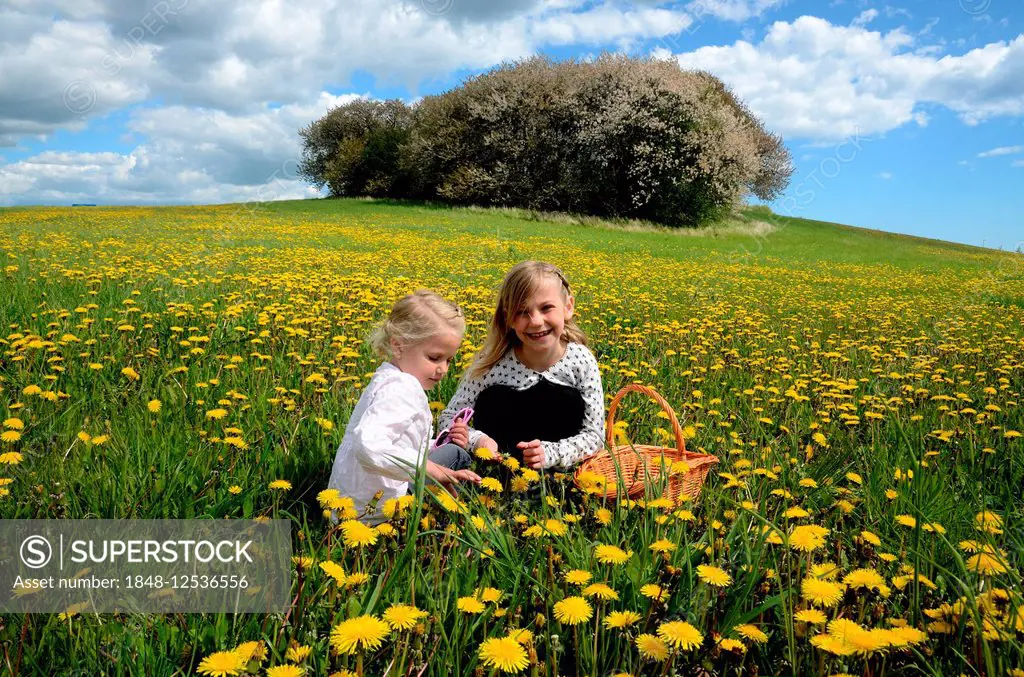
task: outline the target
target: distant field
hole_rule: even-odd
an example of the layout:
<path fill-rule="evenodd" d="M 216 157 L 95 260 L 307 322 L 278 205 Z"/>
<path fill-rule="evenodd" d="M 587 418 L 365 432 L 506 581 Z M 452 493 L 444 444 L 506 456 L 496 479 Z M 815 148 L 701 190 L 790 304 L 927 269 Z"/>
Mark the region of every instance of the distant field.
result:
<path fill-rule="evenodd" d="M 527 220 L 498 212 L 346 200 L 243 207 L 0 209 L 0 518 L 104 518 L 281 517 L 293 520 L 295 609 L 287 616 L 168 615 L 1 615 L 0 674 L 84 674 L 424 674 L 665 675 L 1012 674 L 1024 664 L 1024 615 L 1020 573 L 1024 558 L 1024 412 L 1024 256 L 804 220 L 772 217 L 763 237 L 737 226 L 704 236 Z M 675 505 L 653 500 L 604 505 L 560 475 L 543 477 L 544 502 L 517 491 L 530 477 L 457 505 L 422 493 L 423 514 L 397 513 L 367 546 L 329 532 L 318 500 L 352 407 L 378 363 L 363 342 L 372 325 L 400 295 L 427 286 L 461 303 L 470 319 L 457 370 L 428 397 L 441 408 L 484 337 L 501 277 L 512 264 L 531 257 L 560 265 L 576 290 L 578 318 L 602 367 L 606 398 L 633 381 L 653 386 L 674 406 L 690 448 L 720 457 L 700 499 Z M 631 395 L 619 436 L 636 443 L 672 445 L 669 424 L 651 404 Z M 388 620 L 378 645 L 347 653 L 342 638 L 380 626 L 363 615 Z M 602 544 L 621 547 L 625 563 L 607 564 Z M 346 572 L 331 577 L 328 560 Z"/>

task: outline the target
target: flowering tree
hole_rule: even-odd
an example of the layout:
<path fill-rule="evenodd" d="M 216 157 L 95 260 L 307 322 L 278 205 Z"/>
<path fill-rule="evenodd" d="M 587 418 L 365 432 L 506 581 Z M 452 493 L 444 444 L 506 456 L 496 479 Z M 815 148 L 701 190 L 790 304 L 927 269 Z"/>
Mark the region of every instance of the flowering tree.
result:
<path fill-rule="evenodd" d="M 780 137 L 771 133 L 714 75 L 682 70 L 673 62 L 605 54 L 592 62 L 554 61 L 541 56 L 498 67 L 440 95 L 423 98 L 401 121 L 401 134 L 393 134 L 387 162 L 377 162 L 373 181 L 366 180 L 367 154 L 388 124 L 340 124 L 340 120 L 363 119 L 371 102 L 361 101 L 337 108 L 302 132 L 306 147 L 305 175 L 315 184 L 330 186 L 333 195 L 383 194 L 456 203 L 507 206 L 653 220 L 672 225 L 699 225 L 730 210 L 749 194 L 770 201 L 785 189 L 793 170 L 790 157 Z"/>

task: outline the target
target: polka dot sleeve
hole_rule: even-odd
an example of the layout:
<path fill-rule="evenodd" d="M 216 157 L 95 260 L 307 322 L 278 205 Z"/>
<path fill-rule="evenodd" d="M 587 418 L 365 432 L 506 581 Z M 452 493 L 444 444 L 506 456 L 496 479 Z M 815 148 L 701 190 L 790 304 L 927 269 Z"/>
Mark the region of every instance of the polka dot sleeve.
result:
<path fill-rule="evenodd" d="M 605 434 L 604 395 L 600 372 L 596 358 L 590 350 L 579 344 L 570 344 L 568 354 L 551 370 L 553 379 L 580 390 L 585 405 L 583 427 L 580 433 L 571 437 L 555 441 L 541 441 L 545 451 L 545 468 L 556 467 L 568 468 L 603 447 Z"/>

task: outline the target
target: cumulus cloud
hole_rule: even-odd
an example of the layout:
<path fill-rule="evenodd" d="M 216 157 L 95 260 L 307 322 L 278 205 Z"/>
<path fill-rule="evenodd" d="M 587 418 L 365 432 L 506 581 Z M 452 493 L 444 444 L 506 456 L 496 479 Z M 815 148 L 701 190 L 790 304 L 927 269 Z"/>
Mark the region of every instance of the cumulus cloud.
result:
<path fill-rule="evenodd" d="M 0 12 L 0 146 L 12 146 L 28 134 L 42 138 L 59 129 L 79 130 L 114 110 L 130 107 L 128 131 L 145 141 L 131 152 L 98 158 L 90 154 L 70 154 L 59 162 L 46 153 L 2 166 L 0 194 L 26 201 L 92 196 L 117 201 L 233 199 L 271 173 L 279 159 L 297 155 L 297 128 L 326 111 L 324 100 L 310 100 L 310 92 L 347 88 L 354 73 L 370 73 L 383 85 L 404 85 L 414 92 L 423 81 L 530 55 L 546 45 L 625 45 L 683 30 L 692 20 L 682 8 L 668 9 L 664 0 L 647 0 L 638 6 L 618 0 L 511 0 L 499 3 L 488 0 L 255 0 L 246 4 L 222 0 L 6 0 Z M 276 107 L 271 102 L 307 102 Z"/>
<path fill-rule="evenodd" d="M 315 100 L 273 108 L 268 107 L 251 114 L 233 115 L 217 110 L 174 106 L 138 110 L 128 122 L 128 129 L 149 139 L 128 153 L 92 153 L 47 151 L 0 168 L 0 185 L 10 201 L 56 202 L 149 203 L 213 203 L 259 199 L 287 199 L 313 196 L 319 193 L 298 180 L 297 171 L 301 149 L 296 130 L 335 106 L 359 98 L 359 94 L 334 95 L 323 92 Z"/>
<path fill-rule="evenodd" d="M 184 105 L 215 108 L 234 113 L 255 112 L 265 101 L 297 101 L 326 86 L 345 87 L 355 72 L 371 73 L 383 83 L 416 89 L 421 82 L 461 70 L 479 69 L 532 54 L 540 47 L 583 43 L 597 46 L 629 43 L 683 30 L 691 20 L 684 10 L 662 8 L 663 1 L 643 8 L 612 0 L 583 6 L 578 0 L 493 2 L 482 0 L 291 0 L 255 0 L 246 4 L 223 0 L 91 0 L 87 2 L 9 0 L 0 11 L 0 73 L 0 144 L 10 145 L 22 134 L 45 134 L 59 128 L 81 129 L 87 120 L 131 104 L 154 98 Z"/>
<path fill-rule="evenodd" d="M 23 135 L 44 135 L 58 128 L 81 129 L 89 116 L 100 116 L 126 105 L 143 101 L 150 91 L 144 76 L 154 65 L 156 53 L 154 46 L 140 46 L 115 78 L 103 70 L 124 46 L 117 43 L 107 25 L 94 21 L 76 22 L 63 20 L 40 22 L 37 17 L 21 14 L 9 8 L 0 9 L 0 73 L 0 146 L 11 146 Z"/>
<path fill-rule="evenodd" d="M 792 138 L 829 141 L 857 134 L 883 133 L 909 123 L 927 124 L 926 104 L 937 104 L 955 111 L 966 124 L 974 124 L 997 115 L 1024 115 L 1024 34 L 1012 41 L 994 42 L 961 55 L 936 56 L 917 52 L 914 38 L 900 28 L 887 32 L 872 31 L 860 25 L 842 26 L 817 17 L 803 16 L 791 22 L 774 22 L 759 44 L 740 40 L 731 45 L 706 47 L 673 56 L 659 49 L 658 56 L 676 58 L 682 67 L 706 69 L 723 78 L 772 129 Z"/>

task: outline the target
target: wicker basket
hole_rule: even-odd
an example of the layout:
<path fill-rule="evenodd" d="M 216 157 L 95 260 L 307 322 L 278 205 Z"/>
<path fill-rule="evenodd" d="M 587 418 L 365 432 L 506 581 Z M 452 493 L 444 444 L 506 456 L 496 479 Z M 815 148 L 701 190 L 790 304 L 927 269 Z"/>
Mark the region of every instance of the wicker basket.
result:
<path fill-rule="evenodd" d="M 689 470 L 669 475 L 663 496 L 676 501 L 685 494 L 691 498 L 697 498 L 708 473 L 720 460 L 714 455 L 686 452 L 683 432 L 675 413 L 666 400 L 653 389 L 642 385 L 631 384 L 624 387 L 615 395 L 610 404 L 606 424 L 607 447 L 584 460 L 575 473 L 576 485 L 581 486 L 580 477 L 585 471 L 605 477 L 604 489 L 596 494 L 612 501 L 620 495 L 620 481 L 624 495 L 634 499 L 644 496 L 650 488 L 655 498 L 663 485 L 662 470 L 681 460 L 687 463 Z M 643 393 L 657 402 L 669 417 L 676 442 L 676 448 L 647 445 L 615 445 L 615 418 L 620 401 L 629 392 Z"/>

